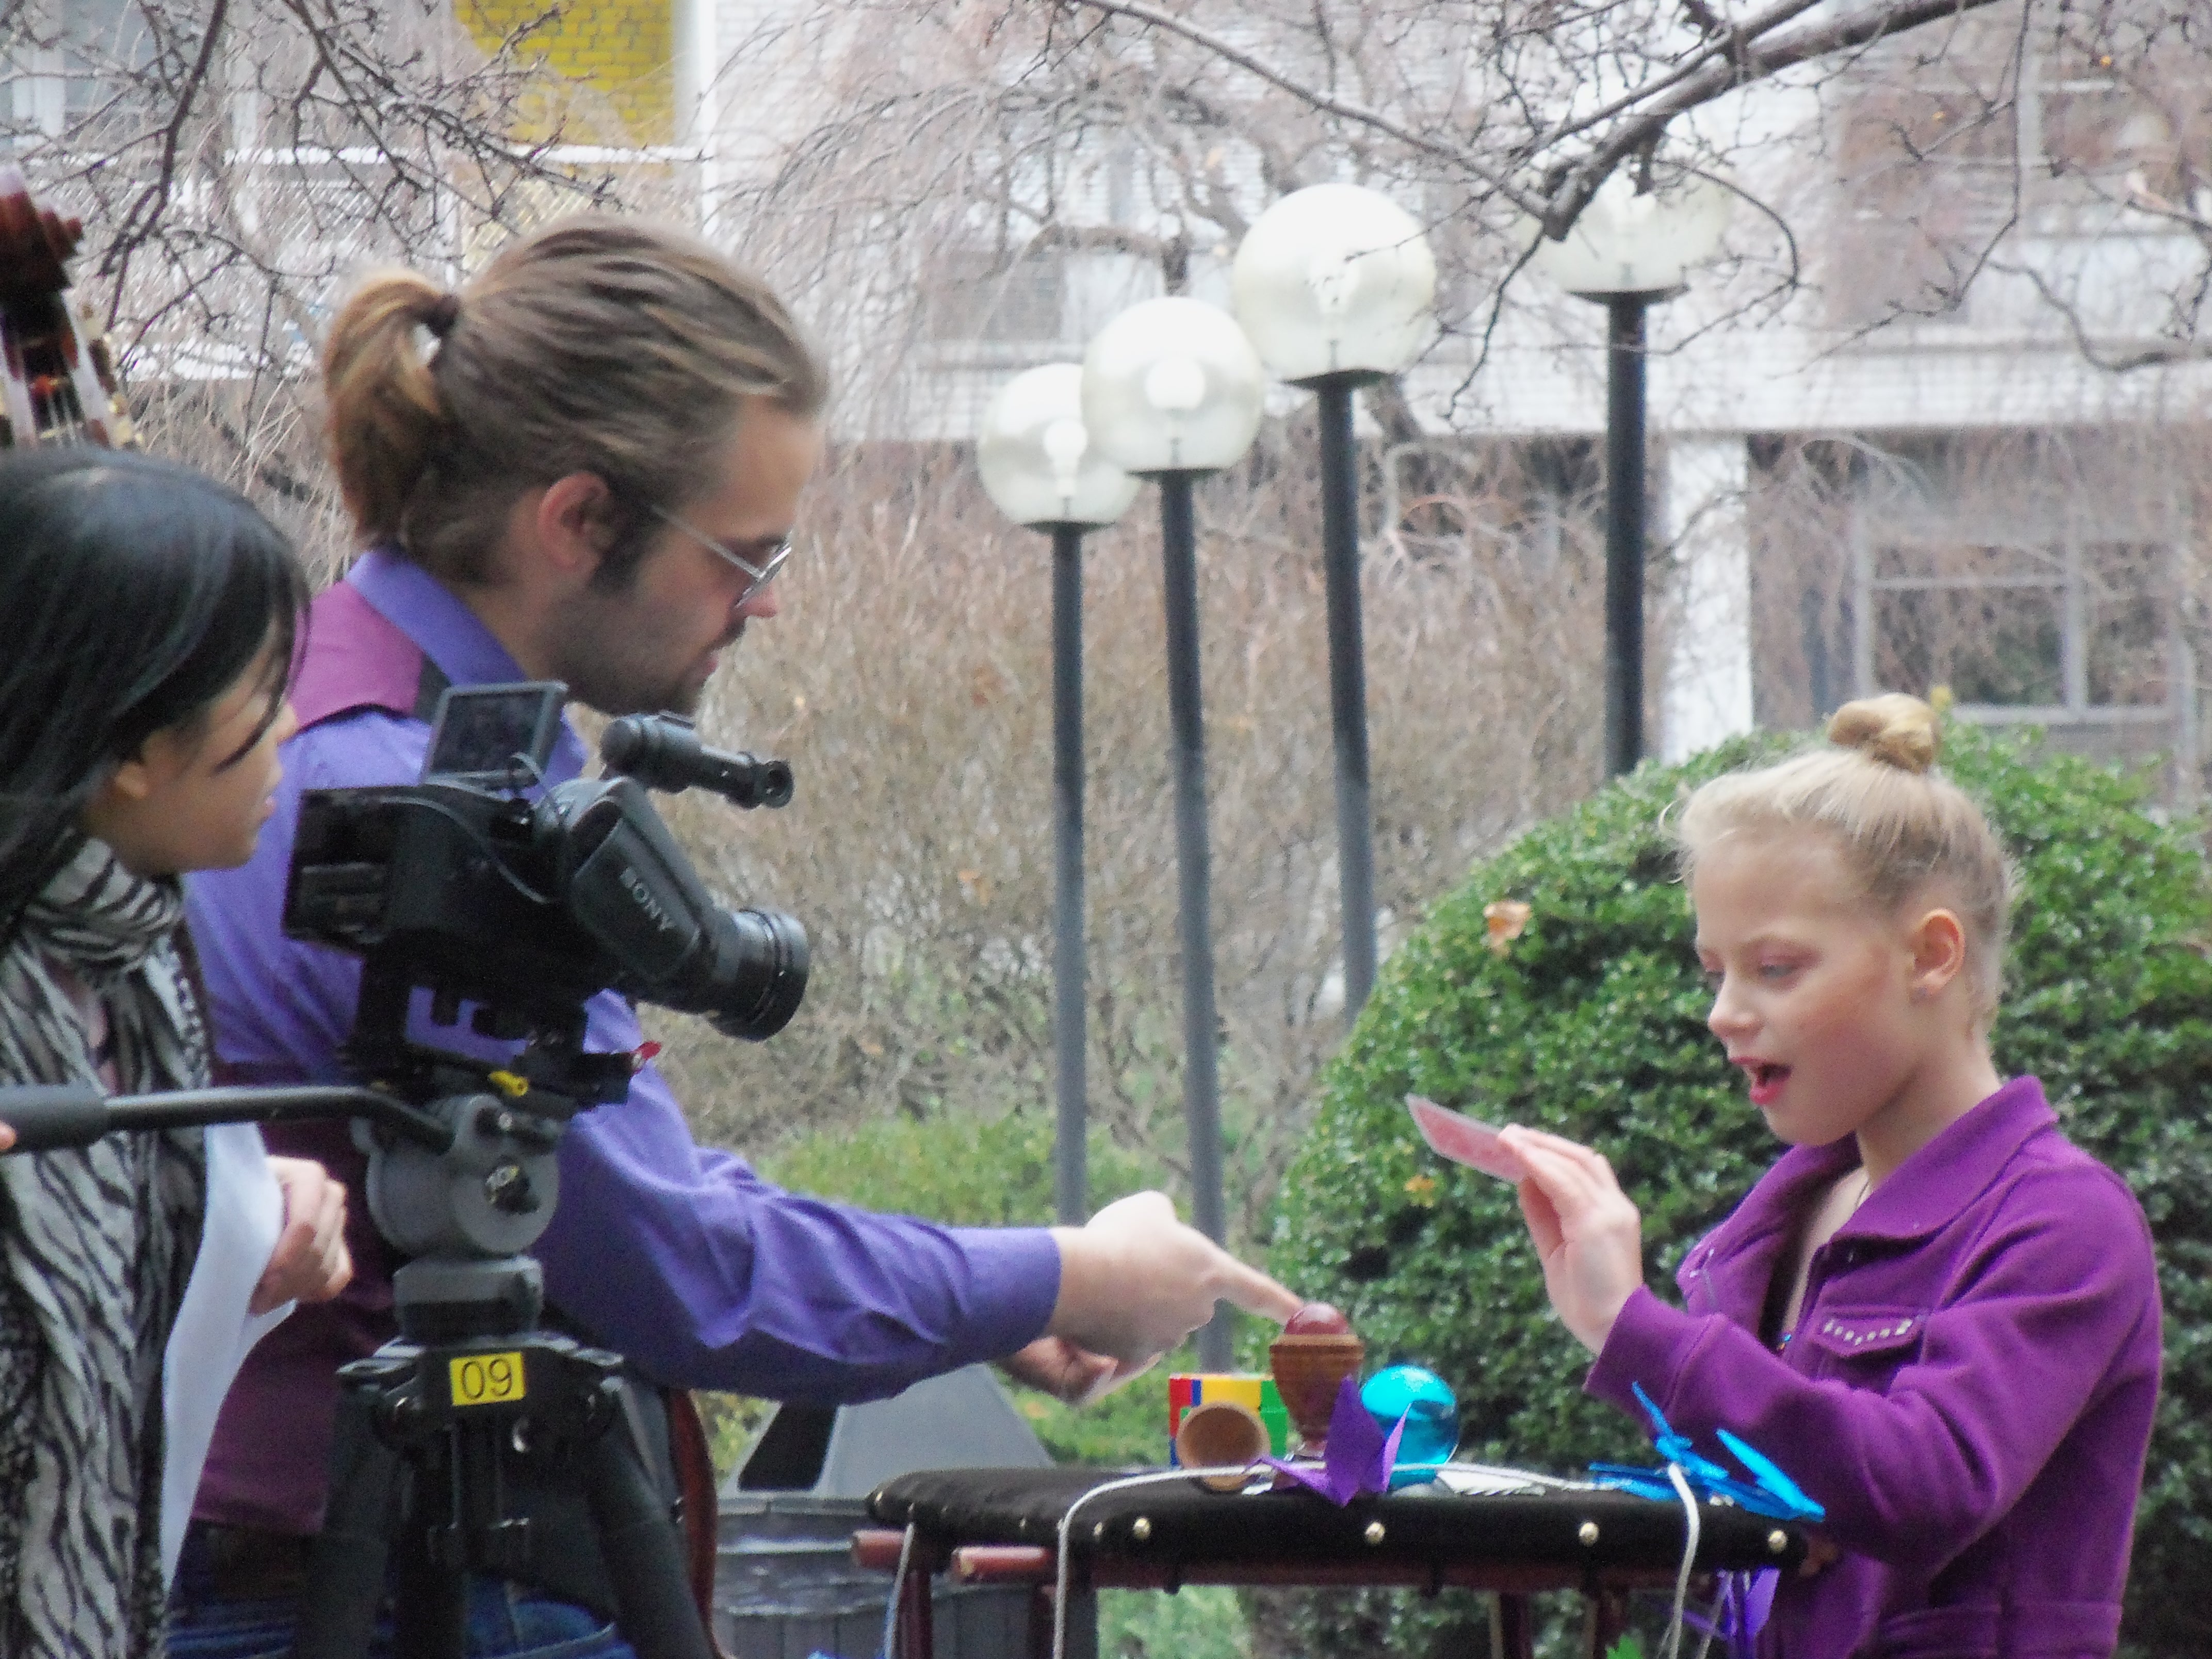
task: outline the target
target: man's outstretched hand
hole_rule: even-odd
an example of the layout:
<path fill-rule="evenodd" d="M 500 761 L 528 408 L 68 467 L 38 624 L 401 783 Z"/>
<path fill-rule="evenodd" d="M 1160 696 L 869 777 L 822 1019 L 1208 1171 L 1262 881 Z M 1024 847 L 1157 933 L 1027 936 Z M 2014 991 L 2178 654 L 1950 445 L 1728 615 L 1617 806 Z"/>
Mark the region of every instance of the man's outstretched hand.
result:
<path fill-rule="evenodd" d="M 1132 1377 L 1212 1318 L 1218 1299 L 1281 1323 L 1298 1310 L 1302 1299 L 1260 1271 L 1237 1261 L 1202 1234 L 1176 1219 L 1171 1200 L 1158 1192 L 1141 1192 L 1105 1206 L 1085 1227 L 1053 1229 L 1061 1257 L 1061 1285 L 1045 1341 L 1059 1339 L 1084 1357 L 1062 1369 L 1071 1381 L 1085 1371 L 1094 1373 L 1091 1398 Z M 1113 1363 L 1113 1374 L 1096 1374 L 1098 1359 Z M 1033 1355 L 1042 1344 L 1036 1344 L 1016 1358 Z"/>
<path fill-rule="evenodd" d="M 999 1363 L 1014 1381 L 1053 1395 L 1073 1407 L 1093 1404 L 1149 1368 L 1146 1366 L 1127 1366 L 1106 1356 L 1090 1352 L 1061 1337 L 1046 1335 Z"/>

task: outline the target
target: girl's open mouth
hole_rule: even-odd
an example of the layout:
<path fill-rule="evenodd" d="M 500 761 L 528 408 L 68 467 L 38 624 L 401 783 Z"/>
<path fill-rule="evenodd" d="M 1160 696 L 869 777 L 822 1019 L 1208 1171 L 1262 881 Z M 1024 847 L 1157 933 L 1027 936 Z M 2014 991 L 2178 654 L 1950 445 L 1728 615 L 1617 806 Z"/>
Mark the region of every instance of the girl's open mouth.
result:
<path fill-rule="evenodd" d="M 1774 1103 L 1790 1073 L 1790 1066 L 1768 1062 L 1745 1062 L 1744 1066 L 1750 1082 L 1750 1097 L 1754 1106 L 1764 1107 Z"/>

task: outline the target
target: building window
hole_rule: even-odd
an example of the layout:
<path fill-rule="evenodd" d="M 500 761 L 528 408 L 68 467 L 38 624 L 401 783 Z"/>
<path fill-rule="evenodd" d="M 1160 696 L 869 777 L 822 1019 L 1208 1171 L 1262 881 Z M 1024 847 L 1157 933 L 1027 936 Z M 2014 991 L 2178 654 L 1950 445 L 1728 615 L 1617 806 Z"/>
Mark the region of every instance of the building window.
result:
<path fill-rule="evenodd" d="M 1009 258 L 986 250 L 952 250 L 939 258 L 923 277 L 922 316 L 924 337 L 935 343 L 1058 343 L 1064 342 L 1066 288 L 1063 258 L 1049 254 Z"/>
<path fill-rule="evenodd" d="M 2196 719 L 2193 661 L 2179 623 L 2177 549 L 2167 544 L 2061 537 L 2048 542 L 1978 543 L 1864 537 L 1856 547 L 1852 620 L 1856 695 L 1899 689 L 1923 696 L 1948 686 L 1959 716 L 1986 725 L 2042 725 L 2064 746 L 2111 758 L 2159 749 L 2194 750 Z"/>

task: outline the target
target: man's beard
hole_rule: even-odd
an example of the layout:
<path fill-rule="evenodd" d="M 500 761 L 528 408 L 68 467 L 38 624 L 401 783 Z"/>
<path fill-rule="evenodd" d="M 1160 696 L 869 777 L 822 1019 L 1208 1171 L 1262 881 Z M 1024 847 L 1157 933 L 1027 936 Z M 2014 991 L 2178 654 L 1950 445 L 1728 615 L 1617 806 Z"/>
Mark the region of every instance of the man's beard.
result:
<path fill-rule="evenodd" d="M 555 671 L 568 687 L 568 697 L 605 715 L 668 713 L 694 715 L 703 696 L 707 677 L 692 678 L 693 663 L 675 671 L 653 653 L 651 641 L 639 638 L 639 620 L 622 599 L 574 601 L 563 616 L 554 641 Z M 735 644 L 744 628 L 741 621 L 708 649 L 724 651 Z"/>

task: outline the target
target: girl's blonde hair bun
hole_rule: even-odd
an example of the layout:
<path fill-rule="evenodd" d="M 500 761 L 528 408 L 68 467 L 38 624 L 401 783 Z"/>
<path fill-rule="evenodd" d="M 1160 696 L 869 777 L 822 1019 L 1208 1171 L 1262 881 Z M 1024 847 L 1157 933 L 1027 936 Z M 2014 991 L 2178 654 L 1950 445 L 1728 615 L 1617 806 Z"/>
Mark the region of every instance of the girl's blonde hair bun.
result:
<path fill-rule="evenodd" d="M 1986 1021 L 1996 1010 L 2014 881 L 2002 844 L 1978 805 L 1936 766 L 1940 745 L 1936 709 L 1917 697 L 1894 692 L 1848 703 L 1827 724 L 1827 740 L 1771 765 L 1724 774 L 1696 788 L 1668 820 L 1687 877 L 1701 857 L 1731 836 L 1807 830 L 1829 837 L 1861 895 L 1888 911 L 1913 901 L 1931 900 L 1954 907 L 1966 927 L 1978 1012 Z"/>
<path fill-rule="evenodd" d="M 1826 738 L 1832 744 L 1914 775 L 1924 775 L 1936 766 L 1940 752 L 1940 734 L 1936 714 L 1929 703 L 1905 693 L 1889 693 L 1844 704 L 1831 718 L 1826 727 Z"/>

